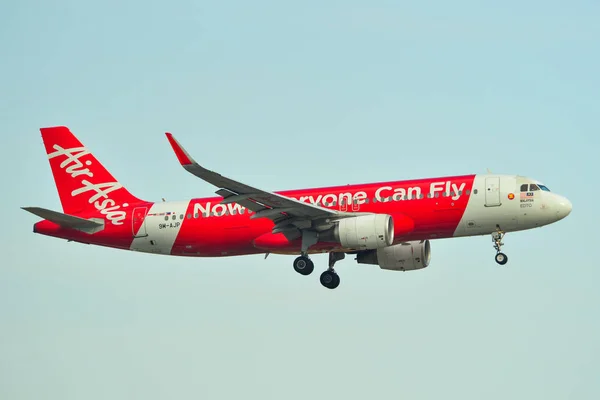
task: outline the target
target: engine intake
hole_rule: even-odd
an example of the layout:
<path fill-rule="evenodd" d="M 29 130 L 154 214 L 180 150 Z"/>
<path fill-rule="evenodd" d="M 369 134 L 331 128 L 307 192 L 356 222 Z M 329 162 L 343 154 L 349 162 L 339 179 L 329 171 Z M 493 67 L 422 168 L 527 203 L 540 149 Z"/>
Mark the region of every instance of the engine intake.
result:
<path fill-rule="evenodd" d="M 387 247 L 367 251 L 359 252 L 356 259 L 358 263 L 379 265 L 381 269 L 400 271 L 404 271 L 415 270 L 425 268 L 429 265 L 431 257 L 430 243 L 427 239 L 423 241 L 414 241 L 402 243 Z"/>
<path fill-rule="evenodd" d="M 390 215 L 384 214 L 373 214 L 341 219 L 335 227 L 333 232 L 336 241 L 346 248 L 361 250 L 376 249 L 384 248 L 391 245 L 394 239 L 394 224 L 393 219 Z"/>

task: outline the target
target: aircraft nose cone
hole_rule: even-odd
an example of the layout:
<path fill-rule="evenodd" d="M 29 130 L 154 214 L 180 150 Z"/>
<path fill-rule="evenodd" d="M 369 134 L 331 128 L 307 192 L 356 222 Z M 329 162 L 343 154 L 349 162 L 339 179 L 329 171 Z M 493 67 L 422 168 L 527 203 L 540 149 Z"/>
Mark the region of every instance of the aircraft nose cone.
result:
<path fill-rule="evenodd" d="M 572 210 L 572 204 L 569 200 L 565 198 L 561 198 L 559 202 L 558 203 L 558 209 L 557 213 L 560 220 L 564 218 L 570 214 Z"/>

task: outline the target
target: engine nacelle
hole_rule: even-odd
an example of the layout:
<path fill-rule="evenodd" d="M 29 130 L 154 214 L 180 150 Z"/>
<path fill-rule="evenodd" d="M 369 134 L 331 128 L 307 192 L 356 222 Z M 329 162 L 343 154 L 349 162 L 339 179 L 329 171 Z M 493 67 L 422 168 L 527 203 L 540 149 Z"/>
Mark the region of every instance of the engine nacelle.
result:
<path fill-rule="evenodd" d="M 384 248 L 391 245 L 394 239 L 394 224 L 393 219 L 390 215 L 384 214 L 372 214 L 340 219 L 334 229 L 334 237 L 343 247 L 353 249 L 362 250 L 377 249 Z"/>
<path fill-rule="evenodd" d="M 429 265 L 431 257 L 430 243 L 427 239 L 423 241 L 415 241 L 402 243 L 387 247 L 358 253 L 356 259 L 358 263 L 379 265 L 381 269 L 400 271 L 404 271 L 415 270 L 425 268 Z"/>

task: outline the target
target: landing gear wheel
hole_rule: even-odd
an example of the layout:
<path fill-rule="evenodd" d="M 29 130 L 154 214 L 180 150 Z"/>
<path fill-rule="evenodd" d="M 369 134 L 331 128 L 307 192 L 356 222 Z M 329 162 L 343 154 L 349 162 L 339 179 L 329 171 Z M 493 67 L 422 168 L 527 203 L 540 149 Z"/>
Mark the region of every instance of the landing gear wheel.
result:
<path fill-rule="evenodd" d="M 304 256 L 298 256 L 294 261 L 293 266 L 296 272 L 300 273 L 302 275 L 309 275 L 313 272 L 314 268 L 314 264 L 313 263 L 308 257 Z"/>
<path fill-rule="evenodd" d="M 494 244 L 494 248 L 497 253 L 495 257 L 495 261 L 500 265 L 504 265 L 508 262 L 508 257 L 503 253 L 501 252 L 501 248 L 503 245 L 502 240 L 505 235 L 505 232 L 501 230 L 500 226 L 496 224 L 496 231 L 492 233 L 492 240 Z"/>
<path fill-rule="evenodd" d="M 508 259 L 508 258 L 504 253 L 498 252 L 495 257 L 495 261 L 499 264 L 501 265 L 505 265 L 507 263 Z"/>
<path fill-rule="evenodd" d="M 323 286 L 329 289 L 334 289 L 338 287 L 340 283 L 340 280 L 339 275 L 332 270 L 327 270 L 322 273 L 320 277 L 320 281 Z"/>

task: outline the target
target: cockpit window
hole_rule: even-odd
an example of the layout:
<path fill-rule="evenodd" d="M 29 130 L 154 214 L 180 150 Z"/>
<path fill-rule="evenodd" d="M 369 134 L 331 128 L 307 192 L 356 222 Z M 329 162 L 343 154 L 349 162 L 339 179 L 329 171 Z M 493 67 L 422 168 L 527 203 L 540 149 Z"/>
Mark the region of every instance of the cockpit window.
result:
<path fill-rule="evenodd" d="M 530 184 L 530 191 L 536 191 L 541 189 L 537 186 L 539 185 L 534 184 Z"/>
<path fill-rule="evenodd" d="M 546 191 L 550 192 L 550 191 L 546 186 L 542 185 L 538 185 L 539 187 L 542 191 Z"/>
<path fill-rule="evenodd" d="M 522 186 L 521 184 L 520 191 L 523 192 L 527 192 L 528 190 L 528 184 L 523 184 Z"/>

